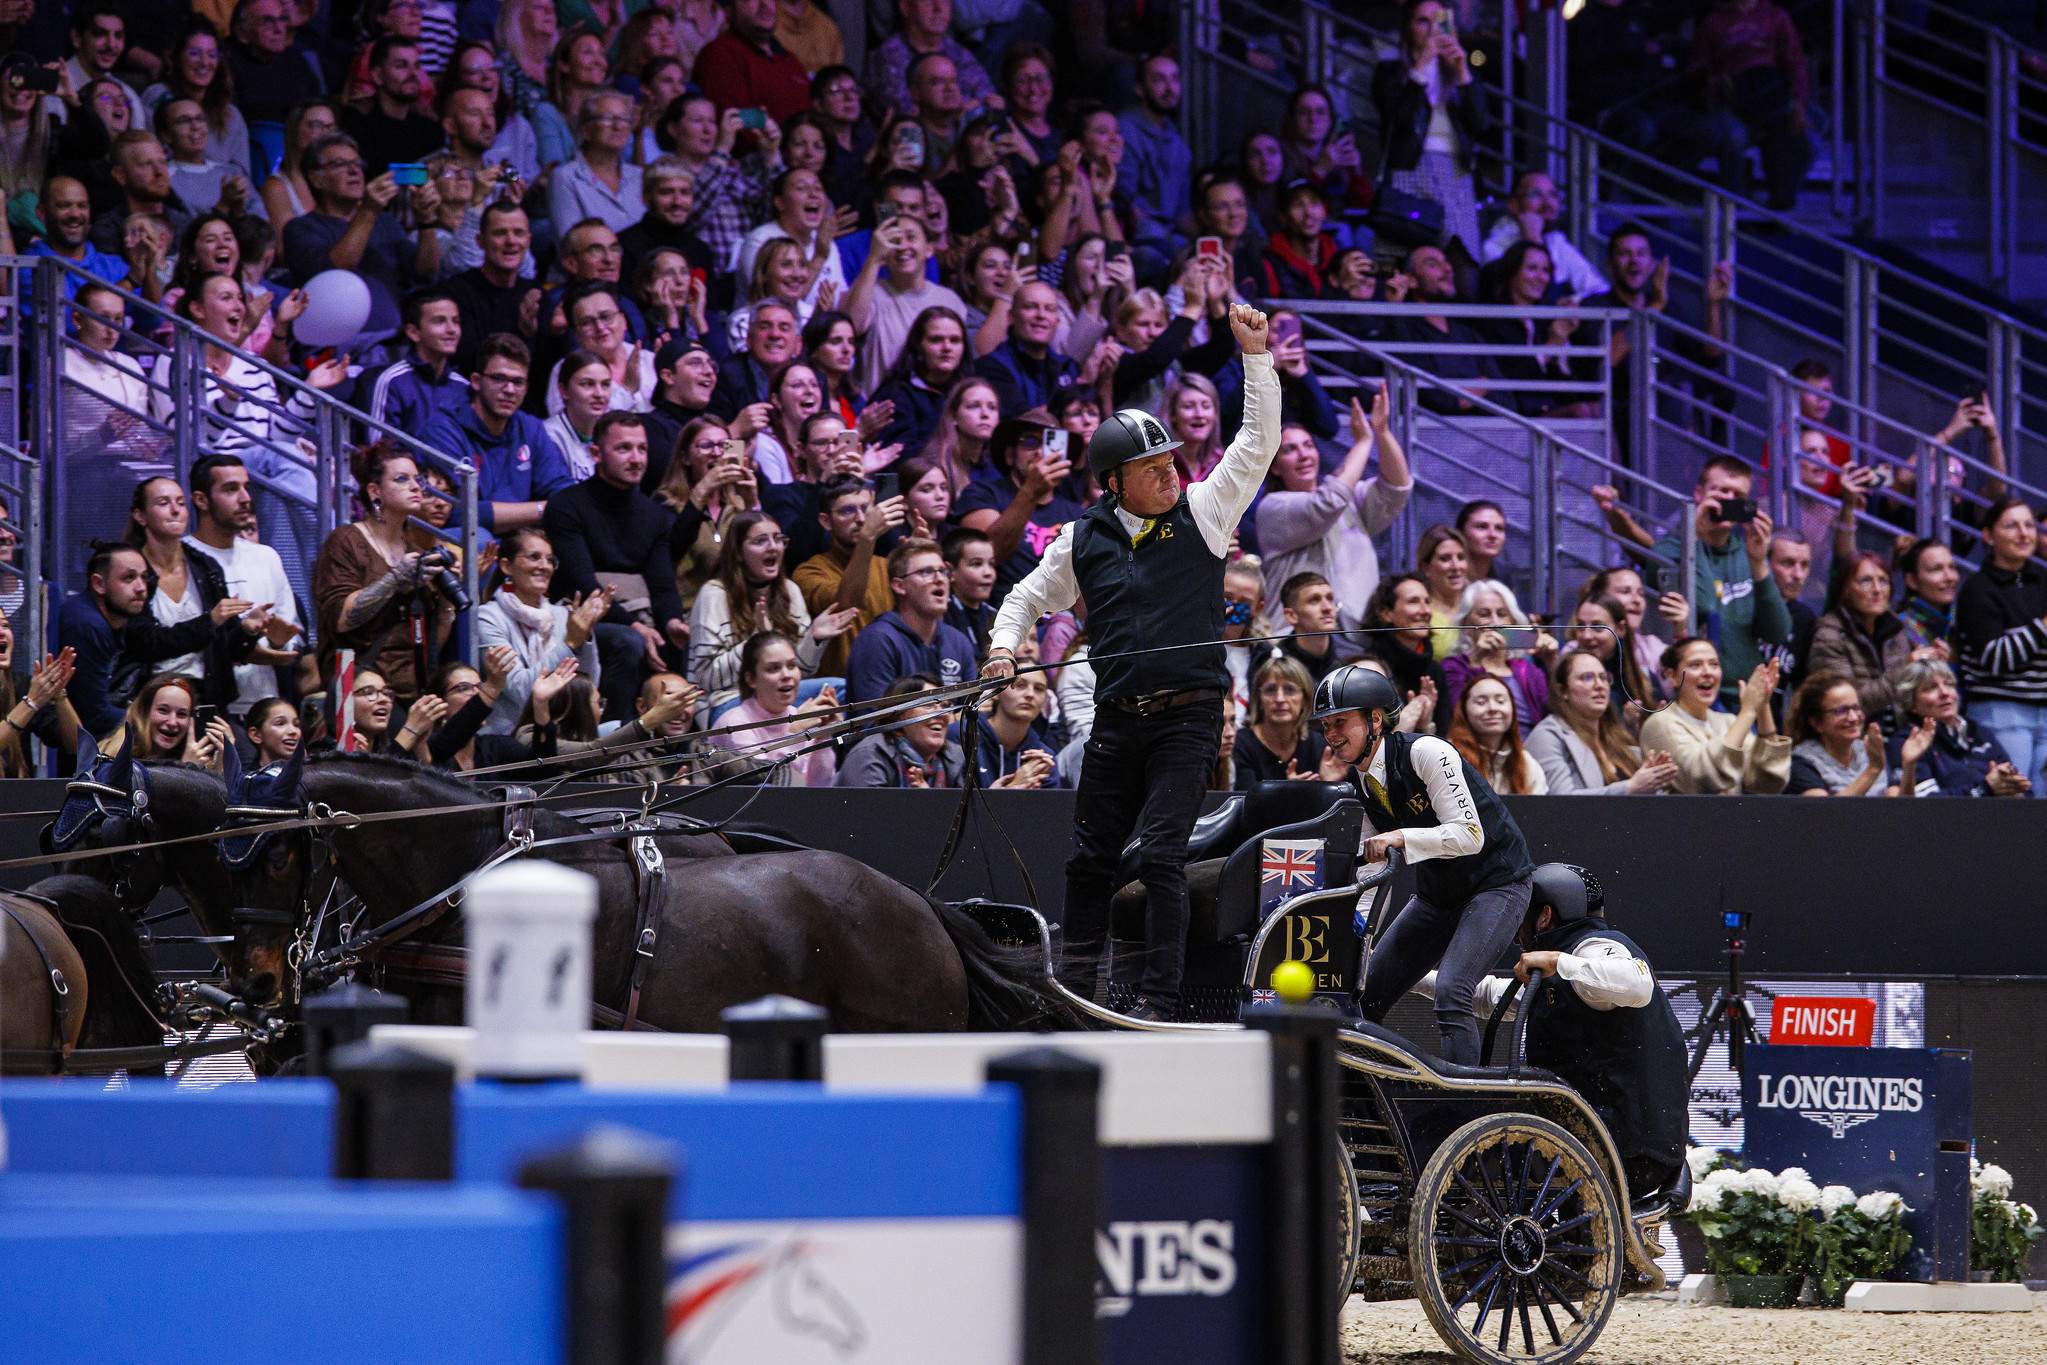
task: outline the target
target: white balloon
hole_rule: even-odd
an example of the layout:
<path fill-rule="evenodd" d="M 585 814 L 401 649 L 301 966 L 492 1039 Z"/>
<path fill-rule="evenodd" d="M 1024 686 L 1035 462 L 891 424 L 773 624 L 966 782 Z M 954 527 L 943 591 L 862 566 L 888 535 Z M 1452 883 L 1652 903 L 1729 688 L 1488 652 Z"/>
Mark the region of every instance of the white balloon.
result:
<path fill-rule="evenodd" d="M 319 348 L 347 346 L 367 324 L 371 309 L 371 296 L 366 282 L 355 272 L 343 269 L 330 269 L 315 276 L 303 286 L 307 302 L 306 311 L 293 323 L 292 336 L 300 344 Z"/>

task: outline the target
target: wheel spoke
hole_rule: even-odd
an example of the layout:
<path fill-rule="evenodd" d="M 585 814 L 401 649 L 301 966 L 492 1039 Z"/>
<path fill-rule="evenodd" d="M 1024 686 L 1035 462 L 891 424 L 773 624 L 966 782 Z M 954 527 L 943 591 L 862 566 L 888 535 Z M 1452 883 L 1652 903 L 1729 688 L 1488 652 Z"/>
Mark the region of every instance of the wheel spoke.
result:
<path fill-rule="evenodd" d="M 1524 1197 L 1528 1192 L 1531 1168 L 1536 1157 L 1532 1143 L 1524 1143 L 1521 1147 L 1522 1161 L 1514 1195 L 1514 1207 L 1517 1212 L 1535 1207 L 1534 1203 L 1523 1203 Z"/>
<path fill-rule="evenodd" d="M 1505 1267 L 1501 1264 L 1494 1267 L 1452 1307 L 1453 1315 L 1469 1302 L 1489 1283 L 1493 1286 L 1481 1307 L 1481 1311 L 1472 1330 L 1474 1338 L 1482 1331 L 1486 1317 L 1490 1312 L 1503 1282 L 1498 1278 Z"/>
<path fill-rule="evenodd" d="M 1471 1199 L 1493 1217 L 1496 1223 L 1504 1223 L 1505 1218 L 1499 1209 L 1466 1178 L 1462 1171 L 1453 1171 L 1453 1176 Z"/>
<path fill-rule="evenodd" d="M 1519 1314 L 1526 1354 L 1532 1355 L 1536 1354 L 1529 1311 L 1527 1290 L 1516 1282 L 1519 1290 Z"/>
<path fill-rule="evenodd" d="M 1453 1217 L 1483 1235 L 1491 1236 L 1495 1235 L 1495 1229 L 1491 1229 L 1476 1221 L 1454 1206 L 1444 1203 L 1438 1206 L 1440 1211 Z"/>
<path fill-rule="evenodd" d="M 1563 1164 L 1562 1155 L 1553 1157 L 1534 1198 L 1530 1202 L 1529 1209 L 1540 1208 L 1553 1180 Z"/>
<path fill-rule="evenodd" d="M 1529 1278 L 1538 1282 L 1530 1287 L 1544 1321 L 1554 1344 L 1562 1346 L 1562 1338 L 1539 1281 L 1539 1272 Z M 1531 1343 L 1530 1354 L 1534 1350 Z"/>
<path fill-rule="evenodd" d="M 1567 1265 L 1559 1261 L 1545 1261 L 1546 1267 L 1567 1276 L 1584 1287 L 1587 1292 L 1594 1293 L 1603 1292 L 1603 1287 L 1595 1284 L 1585 1276 L 1580 1274 Z"/>
<path fill-rule="evenodd" d="M 1477 1238 L 1465 1237 L 1437 1237 L 1433 1240 L 1439 1245 L 1473 1247 L 1485 1247 L 1498 1248 L 1498 1238 L 1482 1237 Z"/>
<path fill-rule="evenodd" d="M 1511 1206 L 1509 1197 L 1508 1164 L 1507 1150 L 1503 1147 L 1480 1151 L 1477 1155 L 1478 1168 L 1485 1180 L 1496 1210 L 1504 1220 L 1516 1211 Z M 1500 1174 L 1495 1178 L 1492 1166 L 1487 1160 L 1488 1154 L 1498 1157 Z"/>
<path fill-rule="evenodd" d="M 1586 1178 L 1582 1177 L 1574 1181 L 1561 1192 L 1546 1206 L 1533 1216 L 1538 1223 L 1555 1211 L 1570 1196 L 1587 1183 Z"/>
<path fill-rule="evenodd" d="M 1507 1293 L 1507 1300 L 1501 1311 L 1498 1351 L 1505 1353 L 1511 1332 L 1514 1306 L 1518 1296 L 1518 1281 L 1506 1281 Z"/>
<path fill-rule="evenodd" d="M 1482 1255 L 1468 1259 L 1448 1268 L 1439 1271 L 1439 1278 L 1447 1280 L 1481 1264 L 1489 1262 L 1497 1262 L 1497 1257 Z"/>
<path fill-rule="evenodd" d="M 1533 1276 L 1544 1291 L 1566 1312 L 1575 1323 L 1583 1324 L 1584 1319 L 1569 1299 L 1547 1280 L 1542 1271 L 1538 1269 Z"/>
<path fill-rule="evenodd" d="M 1599 1248 L 1587 1245 L 1569 1244 L 1548 1246 L 1546 1249 L 1549 1254 L 1572 1253 L 1597 1254 Z"/>
<path fill-rule="evenodd" d="M 1588 1210 L 1563 1223 L 1542 1229 L 1546 1238 L 1555 1236 L 1575 1228 L 1590 1221 L 1594 1215 Z"/>

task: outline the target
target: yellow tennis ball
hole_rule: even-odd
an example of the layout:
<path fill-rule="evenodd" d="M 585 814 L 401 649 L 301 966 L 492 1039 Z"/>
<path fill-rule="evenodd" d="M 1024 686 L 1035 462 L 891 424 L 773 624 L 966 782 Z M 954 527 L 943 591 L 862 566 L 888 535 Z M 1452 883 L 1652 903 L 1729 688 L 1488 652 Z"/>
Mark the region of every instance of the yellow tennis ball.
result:
<path fill-rule="evenodd" d="M 1314 972 L 1307 964 L 1297 960 L 1290 960 L 1282 963 L 1273 970 L 1271 977 L 1271 986 L 1283 1001 L 1290 1004 L 1299 1004 L 1307 1001 L 1315 988 L 1316 980 Z"/>

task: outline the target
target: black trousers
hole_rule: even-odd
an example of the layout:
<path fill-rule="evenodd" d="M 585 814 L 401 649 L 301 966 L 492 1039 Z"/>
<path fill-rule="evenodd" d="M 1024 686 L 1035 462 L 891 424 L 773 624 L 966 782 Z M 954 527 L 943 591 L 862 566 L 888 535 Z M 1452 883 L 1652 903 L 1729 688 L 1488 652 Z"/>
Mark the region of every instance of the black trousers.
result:
<path fill-rule="evenodd" d="M 1502 959 L 1523 922 L 1532 892 L 1532 874 L 1505 886 L 1479 892 L 1461 905 L 1439 905 L 1416 894 L 1385 931 L 1372 951 L 1359 1008 L 1366 1019 L 1377 1024 L 1432 968 L 1437 971 L 1433 1002 L 1444 1060 L 1467 1066 L 1478 1066 L 1483 1042 L 1473 1006 L 1477 982 Z"/>
<path fill-rule="evenodd" d="M 1087 745 L 1077 793 L 1074 852 L 1066 867 L 1065 958 L 1060 977 L 1077 993 L 1091 999 L 1108 930 L 1115 876 L 1125 847 L 1134 833 L 1139 841 L 1139 875 L 1147 890 L 1146 953 L 1141 989 L 1145 998 L 1168 1006 L 1179 998 L 1188 914 L 1185 874 L 1187 843 L 1218 758 L 1224 697 L 1148 716 L 1135 716 L 1106 705 L 1100 707 Z"/>

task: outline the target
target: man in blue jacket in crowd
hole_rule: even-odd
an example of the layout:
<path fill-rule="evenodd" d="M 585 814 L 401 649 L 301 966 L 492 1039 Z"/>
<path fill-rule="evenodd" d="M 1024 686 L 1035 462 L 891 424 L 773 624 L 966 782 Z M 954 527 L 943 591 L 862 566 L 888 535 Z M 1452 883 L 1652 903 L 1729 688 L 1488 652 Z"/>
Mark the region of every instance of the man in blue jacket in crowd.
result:
<path fill-rule="evenodd" d="M 912 673 L 930 674 L 944 688 L 973 679 L 977 667 L 973 642 L 966 635 L 943 621 L 950 600 L 950 574 L 939 545 L 928 539 L 906 538 L 888 556 L 887 571 L 897 606 L 862 629 L 852 646 L 847 667 L 847 700 L 857 703 L 883 697 L 894 680 Z"/>
<path fill-rule="evenodd" d="M 480 349 L 471 379 L 473 394 L 468 404 L 434 417 L 420 439 L 430 448 L 474 462 L 478 473 L 478 515 L 480 526 L 495 533 L 541 522 L 547 498 L 575 484 L 566 462 L 538 419 L 520 410 L 526 391 L 531 359 L 527 345 L 517 337 L 502 333 L 488 338 Z"/>
<path fill-rule="evenodd" d="M 409 344 L 400 357 L 369 380 L 367 410 L 372 418 L 412 434 L 423 431 L 431 419 L 441 413 L 458 410 L 472 400 L 469 380 L 455 370 L 452 361 L 461 345 L 462 324 L 459 306 L 453 295 L 435 285 L 412 291 L 401 303 L 402 331 Z"/>

